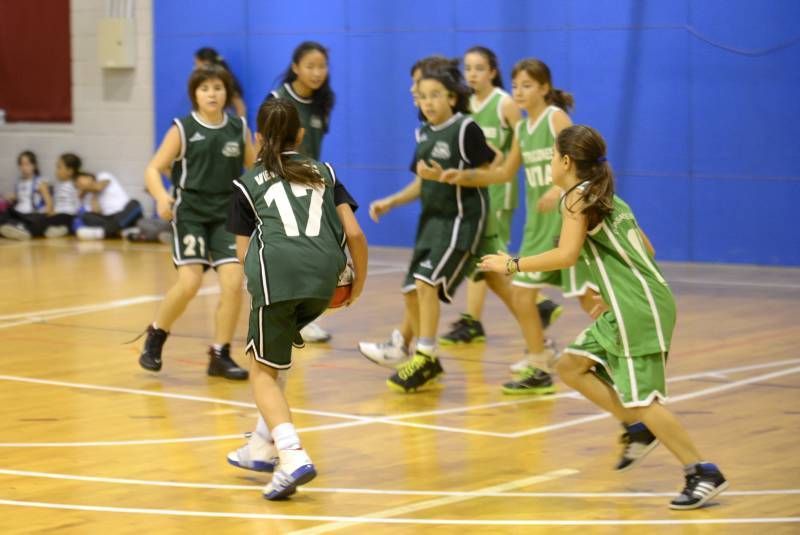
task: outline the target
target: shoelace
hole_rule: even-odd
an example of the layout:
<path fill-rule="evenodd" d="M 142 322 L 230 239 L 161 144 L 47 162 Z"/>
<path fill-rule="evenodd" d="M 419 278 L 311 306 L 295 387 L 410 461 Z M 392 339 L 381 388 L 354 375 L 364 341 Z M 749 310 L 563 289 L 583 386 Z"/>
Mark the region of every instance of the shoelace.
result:
<path fill-rule="evenodd" d="M 416 371 L 420 369 L 427 363 L 428 359 L 421 355 L 415 354 L 411 361 L 410 361 L 398 371 L 398 374 L 401 379 L 406 380 L 413 375 Z"/>

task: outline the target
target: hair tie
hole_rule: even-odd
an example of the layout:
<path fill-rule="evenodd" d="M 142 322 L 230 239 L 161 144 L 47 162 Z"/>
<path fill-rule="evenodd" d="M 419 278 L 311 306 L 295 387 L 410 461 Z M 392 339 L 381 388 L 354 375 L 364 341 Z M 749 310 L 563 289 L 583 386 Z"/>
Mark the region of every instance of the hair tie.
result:
<path fill-rule="evenodd" d="M 607 158 L 603 156 L 602 156 L 597 159 L 597 163 L 603 163 L 607 161 Z"/>

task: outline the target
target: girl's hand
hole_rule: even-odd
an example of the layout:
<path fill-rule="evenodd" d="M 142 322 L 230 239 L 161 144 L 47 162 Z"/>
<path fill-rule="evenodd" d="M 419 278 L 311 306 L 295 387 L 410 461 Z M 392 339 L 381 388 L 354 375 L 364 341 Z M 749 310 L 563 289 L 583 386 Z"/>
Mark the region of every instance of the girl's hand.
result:
<path fill-rule="evenodd" d="M 453 185 L 463 185 L 468 183 L 465 172 L 454 168 L 443 171 L 438 181 L 445 183 Z"/>
<path fill-rule="evenodd" d="M 418 160 L 416 169 L 417 175 L 424 179 L 431 180 L 439 180 L 442 175 L 443 169 L 439 163 L 434 160 L 431 160 L 431 165 L 429 165 L 423 160 Z"/>
<path fill-rule="evenodd" d="M 375 222 L 379 222 L 379 218 L 386 213 L 392 208 L 391 203 L 388 199 L 384 198 L 372 202 L 369 207 L 369 214 L 371 219 Z"/>
<path fill-rule="evenodd" d="M 560 197 L 560 190 L 554 186 L 544 194 L 539 200 L 536 207 L 538 212 L 542 213 L 551 211 L 557 208 Z"/>
<path fill-rule="evenodd" d="M 346 301 L 344 306 L 348 307 L 354 304 L 358 299 L 363 291 L 364 284 L 358 284 L 358 278 L 353 283 L 350 296 L 348 300 Z"/>
<path fill-rule="evenodd" d="M 174 199 L 167 195 L 165 195 L 157 200 L 157 205 L 156 207 L 158 215 L 165 221 L 171 221 L 173 217 L 172 207 L 174 203 Z"/>
<path fill-rule="evenodd" d="M 487 255 L 483 256 L 478 266 L 481 271 L 489 271 L 504 274 L 508 273 L 507 267 L 508 265 L 508 261 L 512 258 L 501 250 L 497 254 Z"/>

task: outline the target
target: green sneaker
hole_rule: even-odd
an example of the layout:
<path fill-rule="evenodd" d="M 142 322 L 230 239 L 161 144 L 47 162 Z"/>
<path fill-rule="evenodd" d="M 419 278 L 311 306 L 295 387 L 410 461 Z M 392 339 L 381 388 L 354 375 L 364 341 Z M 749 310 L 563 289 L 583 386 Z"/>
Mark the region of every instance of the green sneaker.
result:
<path fill-rule="evenodd" d="M 537 308 L 540 316 L 543 329 L 546 329 L 559 318 L 563 311 L 563 306 L 549 299 L 545 299 L 538 303 L 537 304 Z"/>
<path fill-rule="evenodd" d="M 551 375 L 541 370 L 531 367 L 525 372 L 520 380 L 505 383 L 502 388 L 503 394 L 514 395 L 545 395 L 555 393 L 555 387 L 553 384 Z"/>
<path fill-rule="evenodd" d="M 486 338 L 484 330 L 480 321 L 473 319 L 471 315 L 467 314 L 461 314 L 461 318 L 457 322 L 453 323 L 451 331 L 439 338 L 439 345 L 446 345 L 465 344 L 474 343 L 485 342 Z"/>

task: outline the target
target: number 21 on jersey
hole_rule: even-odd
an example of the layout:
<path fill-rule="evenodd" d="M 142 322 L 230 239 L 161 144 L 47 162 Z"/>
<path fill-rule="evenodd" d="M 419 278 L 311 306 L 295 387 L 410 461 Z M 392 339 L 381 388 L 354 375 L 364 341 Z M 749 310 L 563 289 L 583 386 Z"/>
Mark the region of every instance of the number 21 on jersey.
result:
<path fill-rule="evenodd" d="M 269 187 L 264 196 L 267 206 L 276 205 L 287 237 L 295 237 L 300 236 L 299 226 L 283 183 L 279 181 Z M 311 200 L 308 213 L 309 217 L 305 228 L 304 235 L 310 237 L 319 236 L 322 213 L 324 186 L 317 188 L 302 184 L 291 183 L 291 189 L 294 197 L 304 197 L 311 192 Z"/>

